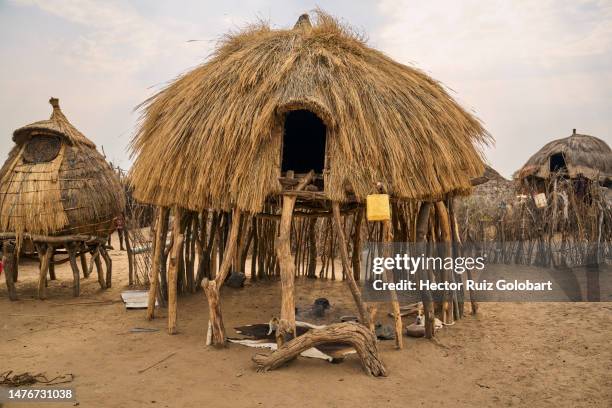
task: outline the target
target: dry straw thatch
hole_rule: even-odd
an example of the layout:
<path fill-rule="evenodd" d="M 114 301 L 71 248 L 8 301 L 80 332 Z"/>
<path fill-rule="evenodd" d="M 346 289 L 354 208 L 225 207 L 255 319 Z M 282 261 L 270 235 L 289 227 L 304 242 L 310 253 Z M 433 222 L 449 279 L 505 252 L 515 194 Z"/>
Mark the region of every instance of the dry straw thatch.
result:
<path fill-rule="evenodd" d="M 34 123 L 16 130 L 12 138 L 16 144 L 0 171 L 0 232 L 28 233 L 46 235 L 87 234 L 105 237 L 114 228 L 113 219 L 124 209 L 124 197 L 122 188 L 117 177 L 101 154 L 96 150 L 95 145 L 73 126 L 69 122 L 60 109 L 58 100 L 53 98 L 49 101 L 54 109 L 50 119 Z"/>
<path fill-rule="evenodd" d="M 581 176 L 594 181 L 599 181 L 603 184 L 612 183 L 612 151 L 606 142 L 593 136 L 579 134 L 574 130 L 571 136 L 549 142 L 530 158 L 522 168 L 517 171 L 515 177 L 520 180 L 532 177 L 543 179 L 549 178 L 554 171 L 551 171 L 551 156 L 562 155 L 569 178 L 575 178 Z"/>
<path fill-rule="evenodd" d="M 177 79 L 166 88 L 144 103 L 140 128 L 131 145 L 136 158 L 131 176 L 137 199 L 162 206 L 178 205 L 198 212 L 206 207 L 225 209 L 234 207 L 251 212 L 260 212 L 266 198 L 281 191 L 279 180 L 284 114 L 292 110 L 305 109 L 314 113 L 327 125 L 325 193 L 333 201 L 346 201 L 346 185 L 351 186 L 358 201 L 375 191 L 375 182 L 382 182 L 391 194 L 400 199 L 424 199 L 439 198 L 446 194 L 465 194 L 471 190 L 470 179 L 482 174 L 483 166 L 478 146 L 489 141 L 489 136 L 478 121 L 455 102 L 440 84 L 419 70 L 397 63 L 382 53 L 368 47 L 358 35 L 325 13 L 317 10 L 315 24 L 311 25 L 307 15 L 303 15 L 293 29 L 272 29 L 264 24 L 252 26 L 238 33 L 226 36 L 208 61 Z"/>

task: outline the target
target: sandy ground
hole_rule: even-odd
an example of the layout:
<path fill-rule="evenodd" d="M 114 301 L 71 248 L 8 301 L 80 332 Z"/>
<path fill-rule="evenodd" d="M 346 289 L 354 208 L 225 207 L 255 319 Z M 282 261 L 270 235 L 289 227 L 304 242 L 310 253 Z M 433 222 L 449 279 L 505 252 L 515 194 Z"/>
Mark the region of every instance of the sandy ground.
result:
<path fill-rule="evenodd" d="M 406 338 L 404 351 L 394 350 L 392 341 L 381 342 L 382 355 L 389 371 L 388 378 L 371 378 L 365 375 L 357 358 L 352 356 L 340 364 L 301 358 L 275 371 L 259 374 L 250 359 L 257 350 L 236 345 L 218 351 L 204 346 L 207 305 L 202 291 L 179 300 L 179 334 L 171 337 L 165 333 L 166 311 L 161 309 L 156 320 L 147 323 L 144 310 L 126 311 L 120 300 L 120 292 L 127 288 L 127 261 L 125 252 L 111 251 L 114 273 L 112 289 L 101 291 L 94 276 L 81 281 L 82 293 L 80 299 L 71 297 L 71 273 L 67 264 L 57 267 L 58 280 L 50 282 L 47 301 L 36 300 L 36 262 L 24 260 L 20 268 L 19 301 L 9 302 L 3 276 L 0 285 L 0 371 L 43 372 L 49 377 L 73 372 L 78 405 L 84 407 L 185 407 L 198 406 L 221 407 L 354 407 L 369 406 L 402 407 L 437 406 L 468 407 L 608 407 L 612 406 L 612 303 L 483 303 L 478 317 L 470 316 L 439 332 L 435 341 Z M 251 283 L 243 290 L 222 289 L 222 304 L 228 335 L 234 335 L 233 326 L 266 321 L 280 309 L 279 282 Z M 315 297 L 327 296 L 337 312 L 352 311 L 351 298 L 343 282 L 297 280 L 297 304 L 310 304 Z M 133 327 L 158 328 L 157 332 L 129 333 Z M 174 352 L 172 357 L 143 373 L 139 372 Z M 44 407 L 76 405 L 72 402 L 61 404 L 44 403 Z M 390 323 L 385 313 L 379 313 L 380 320 Z M 22 407 L 31 405 L 20 403 L 11 406 Z"/>

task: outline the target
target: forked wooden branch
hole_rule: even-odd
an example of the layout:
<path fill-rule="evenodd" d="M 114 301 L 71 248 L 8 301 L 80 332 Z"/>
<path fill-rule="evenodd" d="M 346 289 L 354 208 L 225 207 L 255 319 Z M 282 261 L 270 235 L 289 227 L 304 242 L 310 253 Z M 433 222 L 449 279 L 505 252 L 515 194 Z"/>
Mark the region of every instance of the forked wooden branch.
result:
<path fill-rule="evenodd" d="M 387 372 L 378 351 L 376 336 L 367 328 L 360 324 L 352 322 L 347 322 L 330 325 L 321 329 L 313 329 L 302 335 L 293 339 L 282 345 L 279 349 L 268 355 L 257 354 L 252 357 L 259 371 L 266 371 L 274 369 L 295 358 L 302 352 L 315 346 L 327 343 L 346 343 L 354 347 L 367 374 L 373 376 L 387 376 Z"/>

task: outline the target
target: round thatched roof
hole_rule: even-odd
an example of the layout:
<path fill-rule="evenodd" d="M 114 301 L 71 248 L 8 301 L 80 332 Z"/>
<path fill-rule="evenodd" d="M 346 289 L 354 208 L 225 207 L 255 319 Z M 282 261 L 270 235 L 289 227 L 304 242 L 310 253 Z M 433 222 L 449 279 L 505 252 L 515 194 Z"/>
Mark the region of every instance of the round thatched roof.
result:
<path fill-rule="evenodd" d="M 612 181 L 612 151 L 606 142 L 596 137 L 576 133 L 575 128 L 573 134 L 568 137 L 552 141 L 548 143 L 530 158 L 522 168 L 518 170 L 515 177 L 520 180 L 532 177 L 547 179 L 551 174 L 551 157 L 557 157 L 565 166 L 568 176 L 573 178 L 581 175 L 591 180 L 598 180 L 604 183 Z"/>
<path fill-rule="evenodd" d="M 462 194 L 471 191 L 470 179 L 483 173 L 483 165 L 477 145 L 487 142 L 489 137 L 479 121 L 457 104 L 440 84 L 419 70 L 397 63 L 382 53 L 368 47 L 361 38 L 326 14 L 317 11 L 317 21 L 312 27 L 307 15 L 302 16 L 293 29 L 273 29 L 263 24 L 226 36 L 210 59 L 205 63 L 182 76 L 145 103 L 141 125 L 132 143 L 135 160 L 131 175 L 136 198 L 149 203 L 168 206 L 176 204 L 194 210 L 210 207 L 227 209 L 233 206 L 252 212 L 261 211 L 265 198 L 282 190 L 279 181 L 284 118 L 288 111 L 301 109 L 313 112 L 324 122 L 326 129 L 325 193 L 331 200 L 344 201 L 348 185 L 359 201 L 375 191 L 376 182 L 382 182 L 391 194 L 401 199 L 430 199 L 449 194 Z"/>
<path fill-rule="evenodd" d="M 114 229 L 113 219 L 123 211 L 125 203 L 123 191 L 117 176 L 92 142 L 70 124 L 60 109 L 58 100 L 53 98 L 49 101 L 54 109 L 50 119 L 25 126 L 15 131 L 13 138 L 16 143 L 7 160 L 0 170 L 0 232 L 30 233 L 47 235 L 84 234 L 105 236 Z"/>

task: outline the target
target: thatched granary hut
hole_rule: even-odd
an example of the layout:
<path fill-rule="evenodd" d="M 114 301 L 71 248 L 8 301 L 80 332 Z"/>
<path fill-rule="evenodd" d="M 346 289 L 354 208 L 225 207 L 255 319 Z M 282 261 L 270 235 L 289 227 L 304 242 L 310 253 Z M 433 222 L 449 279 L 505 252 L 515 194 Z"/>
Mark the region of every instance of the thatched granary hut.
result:
<path fill-rule="evenodd" d="M 39 255 L 44 256 L 48 249 L 51 254 L 59 246 L 68 245 L 72 251 L 72 245 L 103 241 L 114 229 L 114 218 L 122 213 L 124 206 L 124 197 L 122 188 L 117 177 L 105 159 L 96 149 L 94 144 L 70 123 L 59 107 L 59 100 L 51 97 L 52 113 L 49 119 L 29 124 L 14 131 L 13 138 L 15 145 L 0 172 L 0 236 L 7 242 L 15 240 L 18 247 L 23 239 L 29 239 L 38 244 Z M 52 260 L 45 260 L 47 265 Z"/>
<path fill-rule="evenodd" d="M 596 137 L 576 133 L 576 128 L 569 137 L 551 141 L 534 154 L 516 174 L 515 178 L 521 181 L 546 180 L 556 173 L 572 179 L 581 177 L 608 186 L 612 185 L 612 150 L 606 142 Z"/>
<path fill-rule="evenodd" d="M 490 138 L 477 119 L 460 107 L 440 84 L 419 70 L 398 63 L 382 53 L 367 46 L 361 38 L 326 14 L 318 11 L 315 25 L 311 24 L 308 15 L 302 15 L 292 29 L 272 29 L 265 25 L 254 26 L 224 39 L 209 61 L 180 77 L 144 104 L 141 126 L 133 141 L 134 163 L 131 175 L 136 199 L 174 210 L 179 217 L 187 211 L 201 213 L 208 209 L 233 211 L 232 229 L 225 247 L 226 255 L 215 279 L 204 284 L 211 308 L 212 343 L 222 343 L 224 339 L 217 298 L 231 261 L 241 215 L 275 217 L 279 221 L 276 241 L 283 291 L 280 331 L 291 332 L 294 326 L 293 287 L 293 263 L 289 245 L 292 215 L 334 217 L 345 268 L 351 270 L 344 233 L 339 226 L 340 217 L 347 211 L 363 208 L 367 196 L 383 189 L 394 203 L 420 203 L 421 219 L 427 221 L 432 202 L 470 193 L 471 179 L 483 173 L 483 163 L 477 146 Z M 177 266 L 171 258 L 168 272 L 170 333 L 176 330 L 174 280 Z M 351 273 L 346 273 L 347 279 L 364 323 L 368 321 Z M 182 239 L 181 225 L 174 221 L 174 252 Z M 155 293 L 155 278 L 150 293 Z"/>

